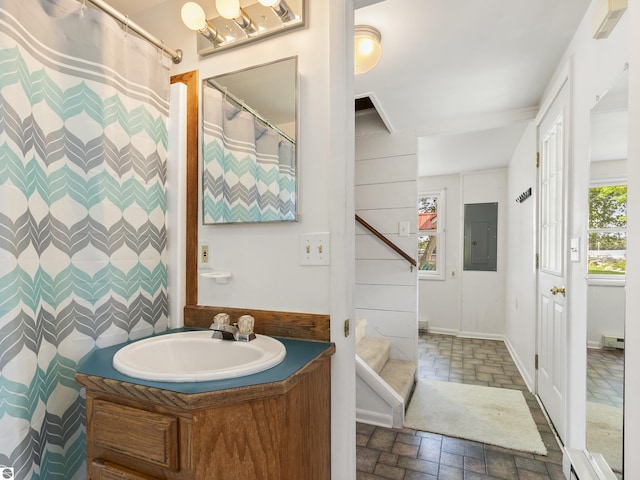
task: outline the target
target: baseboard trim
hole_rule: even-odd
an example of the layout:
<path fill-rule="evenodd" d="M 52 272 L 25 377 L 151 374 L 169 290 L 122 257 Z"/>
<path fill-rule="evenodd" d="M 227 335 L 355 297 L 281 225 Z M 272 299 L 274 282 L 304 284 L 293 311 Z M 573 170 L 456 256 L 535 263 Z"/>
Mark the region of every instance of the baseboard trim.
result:
<path fill-rule="evenodd" d="M 460 334 L 459 330 L 434 327 L 429 327 L 428 329 L 428 333 L 457 336 Z"/>
<path fill-rule="evenodd" d="M 391 415 L 387 415 L 372 411 L 360 409 L 356 409 L 356 421 L 362 423 L 389 428 L 393 428 L 393 419 Z"/>
<path fill-rule="evenodd" d="M 462 331 L 457 335 L 462 338 L 480 339 L 487 340 L 494 340 L 505 341 L 505 336 L 502 334 L 479 333 L 477 332 L 466 332 Z"/>
<path fill-rule="evenodd" d="M 518 355 L 510 342 L 508 337 L 504 337 L 504 342 L 516 366 L 526 385 L 530 392 L 535 392 L 535 380 L 528 374 L 526 369 L 524 368 L 524 364 Z"/>
<path fill-rule="evenodd" d="M 446 335 L 450 335 L 462 338 L 482 339 L 487 340 L 499 340 L 504 341 L 505 339 L 504 335 L 500 334 L 481 333 L 475 332 L 469 332 L 452 329 L 433 327 L 428 328 L 428 333 Z"/>

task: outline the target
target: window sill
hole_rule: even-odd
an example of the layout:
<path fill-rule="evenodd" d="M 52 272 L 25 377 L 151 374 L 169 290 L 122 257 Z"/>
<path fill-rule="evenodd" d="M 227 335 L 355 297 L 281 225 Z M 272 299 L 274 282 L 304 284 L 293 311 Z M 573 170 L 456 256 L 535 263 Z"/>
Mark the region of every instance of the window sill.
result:
<path fill-rule="evenodd" d="M 585 279 L 587 280 L 587 285 L 592 286 L 622 287 L 626 286 L 626 281 L 625 276 L 614 278 L 589 276 Z"/>

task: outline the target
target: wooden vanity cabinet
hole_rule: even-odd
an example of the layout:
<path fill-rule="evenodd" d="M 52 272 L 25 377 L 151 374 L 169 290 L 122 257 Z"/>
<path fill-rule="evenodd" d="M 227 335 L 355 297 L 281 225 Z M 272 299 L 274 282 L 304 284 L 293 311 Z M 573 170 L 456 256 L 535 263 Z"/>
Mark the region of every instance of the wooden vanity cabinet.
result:
<path fill-rule="evenodd" d="M 148 480 L 153 479 L 214 480 L 326 480 L 330 478 L 330 353 L 319 357 L 282 382 L 194 394 L 183 394 L 79 373 L 75 379 L 87 391 L 87 478 L 94 480 Z"/>

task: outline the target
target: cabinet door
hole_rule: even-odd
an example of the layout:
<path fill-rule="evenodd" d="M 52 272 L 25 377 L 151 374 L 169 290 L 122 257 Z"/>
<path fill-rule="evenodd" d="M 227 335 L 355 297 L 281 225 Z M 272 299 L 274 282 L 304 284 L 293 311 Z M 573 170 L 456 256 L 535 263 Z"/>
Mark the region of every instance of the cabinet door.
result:
<path fill-rule="evenodd" d="M 158 480 L 153 477 L 139 473 L 113 463 L 107 462 L 98 459 L 93 461 L 90 467 L 89 480 Z"/>
<path fill-rule="evenodd" d="M 101 400 L 95 400 L 92 404 L 91 421 L 88 427 L 88 439 L 98 446 L 172 471 L 179 471 L 178 444 L 178 419 L 171 415 L 161 414 L 121 405 Z"/>

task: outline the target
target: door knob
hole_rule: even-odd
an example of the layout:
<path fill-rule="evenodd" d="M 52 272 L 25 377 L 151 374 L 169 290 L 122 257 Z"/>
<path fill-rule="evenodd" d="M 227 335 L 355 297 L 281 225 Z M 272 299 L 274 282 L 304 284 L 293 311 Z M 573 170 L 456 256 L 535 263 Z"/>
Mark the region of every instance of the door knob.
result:
<path fill-rule="evenodd" d="M 564 296 L 562 297 L 566 297 L 566 290 L 564 286 L 560 287 L 554 286 L 550 289 L 550 292 L 554 295 L 560 293 Z"/>

